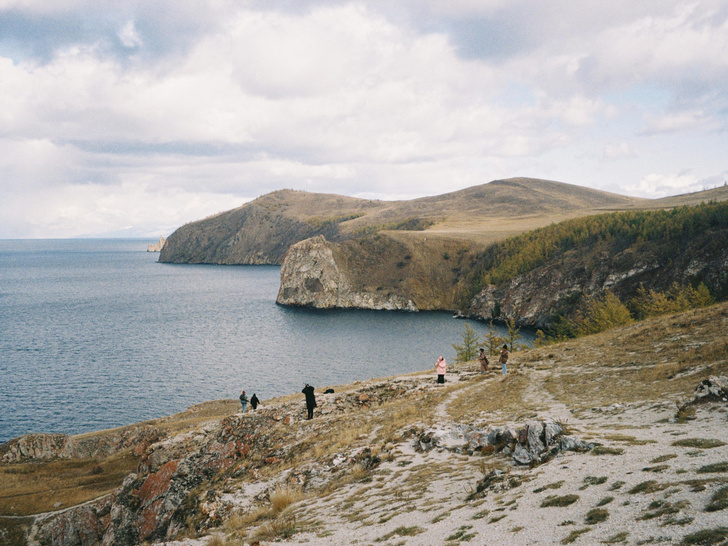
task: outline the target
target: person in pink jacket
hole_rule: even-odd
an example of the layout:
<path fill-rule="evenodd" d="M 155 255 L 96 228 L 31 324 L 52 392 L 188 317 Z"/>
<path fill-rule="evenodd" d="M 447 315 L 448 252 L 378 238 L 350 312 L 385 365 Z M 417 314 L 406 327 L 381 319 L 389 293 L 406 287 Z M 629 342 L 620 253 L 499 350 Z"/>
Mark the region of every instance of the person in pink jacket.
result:
<path fill-rule="evenodd" d="M 447 365 L 445 360 L 443 356 L 440 356 L 438 360 L 435 365 L 437 376 L 437 384 L 445 384 L 445 376 Z"/>

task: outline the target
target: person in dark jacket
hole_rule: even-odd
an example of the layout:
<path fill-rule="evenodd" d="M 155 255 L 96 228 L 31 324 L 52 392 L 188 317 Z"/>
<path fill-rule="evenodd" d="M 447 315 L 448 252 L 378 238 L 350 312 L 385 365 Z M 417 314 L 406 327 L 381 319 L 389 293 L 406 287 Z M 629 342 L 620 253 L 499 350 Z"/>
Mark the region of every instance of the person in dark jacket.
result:
<path fill-rule="evenodd" d="M 239 398 L 241 403 L 242 409 L 242 413 L 245 413 L 248 401 L 248 399 L 244 390 L 243 390 Z"/>
<path fill-rule="evenodd" d="M 260 402 L 256 394 L 254 393 L 250 400 L 250 404 L 251 404 L 253 410 L 256 410 L 258 405 L 260 404 Z"/>
<path fill-rule="evenodd" d="M 306 405 L 308 413 L 307 419 L 312 419 L 314 409 L 317 405 L 314 393 L 314 388 L 307 383 L 301 392 L 305 395 L 306 401 Z"/>

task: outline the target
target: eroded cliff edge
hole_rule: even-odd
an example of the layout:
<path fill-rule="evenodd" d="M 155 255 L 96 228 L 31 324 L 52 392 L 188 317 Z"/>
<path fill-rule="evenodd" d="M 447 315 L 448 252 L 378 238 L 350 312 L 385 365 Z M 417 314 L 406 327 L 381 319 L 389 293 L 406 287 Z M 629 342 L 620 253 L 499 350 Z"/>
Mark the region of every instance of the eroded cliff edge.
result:
<path fill-rule="evenodd" d="M 472 253 L 471 247 L 459 241 L 444 239 L 429 243 L 426 237 L 413 237 L 405 233 L 379 233 L 372 236 L 336 243 L 327 240 L 321 235 L 293 245 L 287 253 L 281 269 L 281 282 L 276 303 L 284 305 L 318 308 L 350 308 L 409 311 L 430 310 L 455 310 L 458 306 L 458 298 L 464 286 L 465 277 L 461 275 L 462 267 Z"/>

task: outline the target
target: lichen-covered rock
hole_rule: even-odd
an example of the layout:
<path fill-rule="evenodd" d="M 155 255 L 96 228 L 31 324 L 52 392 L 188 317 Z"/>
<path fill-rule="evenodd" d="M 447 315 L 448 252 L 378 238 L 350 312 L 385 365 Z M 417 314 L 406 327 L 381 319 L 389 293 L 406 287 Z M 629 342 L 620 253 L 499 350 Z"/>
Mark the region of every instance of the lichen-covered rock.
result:
<path fill-rule="evenodd" d="M 57 457 L 63 450 L 69 441 L 71 437 L 65 434 L 29 434 L 10 440 L 4 448 L 5 452 L 2 458 L 3 463 L 13 463 L 28 460 L 49 460 Z"/>
<path fill-rule="evenodd" d="M 523 465 L 538 464 L 546 461 L 562 451 L 581 451 L 589 449 L 594 445 L 563 435 L 563 427 L 551 418 L 543 421 L 530 421 L 520 428 L 502 427 L 491 427 L 480 429 L 460 425 L 451 431 L 441 427 L 435 427 L 422 431 L 415 438 L 415 449 L 419 451 L 428 451 L 436 447 L 442 447 L 456 451 L 465 451 L 472 452 L 489 450 L 509 454 L 516 463 Z"/>
<path fill-rule="evenodd" d="M 706 401 L 717 401 L 728 402 L 728 378 L 722 377 L 711 376 L 700 383 L 696 388 L 693 397 L 693 402 Z"/>
<path fill-rule="evenodd" d="M 673 421 L 678 420 L 683 412 L 690 406 L 711 402 L 716 402 L 723 403 L 728 402 L 728 378 L 715 376 L 711 376 L 702 381 L 695 389 L 692 398 L 683 404 L 678 406 L 678 409 Z"/>

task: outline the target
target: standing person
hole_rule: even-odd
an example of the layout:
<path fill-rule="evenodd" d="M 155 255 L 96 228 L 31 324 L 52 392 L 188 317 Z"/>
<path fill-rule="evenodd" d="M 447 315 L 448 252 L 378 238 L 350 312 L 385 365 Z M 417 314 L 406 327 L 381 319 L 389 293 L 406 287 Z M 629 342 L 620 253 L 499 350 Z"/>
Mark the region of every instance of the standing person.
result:
<path fill-rule="evenodd" d="M 488 370 L 489 362 L 486 354 L 483 348 L 480 348 L 480 352 L 478 356 L 478 360 L 480 364 L 480 366 L 481 374 L 485 374 Z"/>
<path fill-rule="evenodd" d="M 314 388 L 307 383 L 301 392 L 305 395 L 306 400 L 306 404 L 308 415 L 307 419 L 309 420 L 313 418 L 313 413 L 314 409 L 317 405 L 314 393 Z"/>
<path fill-rule="evenodd" d="M 242 390 L 242 392 L 239 398 L 242 406 L 242 413 L 245 413 L 248 401 L 248 399 L 246 395 L 245 390 Z"/>
<path fill-rule="evenodd" d="M 437 377 L 437 384 L 445 384 L 445 376 L 447 365 L 445 360 L 443 356 L 440 356 L 438 360 L 435 365 L 436 369 Z"/>
<path fill-rule="evenodd" d="M 500 353 L 499 363 L 500 362 L 502 366 L 503 374 L 506 375 L 507 373 L 507 368 L 506 364 L 509 356 L 507 344 L 506 343 Z"/>
<path fill-rule="evenodd" d="M 253 410 L 256 410 L 258 405 L 260 404 L 260 402 L 256 394 L 254 393 L 250 400 L 251 405 Z"/>

